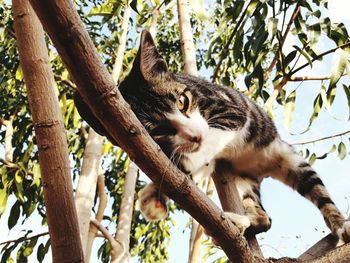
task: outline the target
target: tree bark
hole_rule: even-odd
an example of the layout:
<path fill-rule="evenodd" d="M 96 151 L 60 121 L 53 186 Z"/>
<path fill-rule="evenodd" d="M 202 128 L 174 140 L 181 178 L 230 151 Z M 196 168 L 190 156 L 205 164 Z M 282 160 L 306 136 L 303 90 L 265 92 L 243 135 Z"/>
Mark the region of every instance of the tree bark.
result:
<path fill-rule="evenodd" d="M 87 248 L 88 236 L 90 225 L 91 210 L 93 205 L 96 189 L 98 173 L 100 168 L 100 162 L 102 154 L 103 137 L 99 135 L 91 128 L 90 128 L 88 137 L 84 153 L 82 166 L 76 190 L 75 200 L 77 212 L 79 220 L 79 227 L 80 231 L 83 250 L 86 259 L 90 257 L 87 254 Z"/>
<path fill-rule="evenodd" d="M 218 194 L 223 210 L 226 211 L 233 212 L 239 214 L 244 215 L 244 209 L 236 187 L 236 176 L 232 172 L 232 167 L 227 163 L 223 161 L 217 163 L 218 170 L 222 173 L 218 174 L 214 172 L 212 175 Z M 258 257 L 262 257 L 262 253 L 258 243 L 255 237 L 248 239 L 249 246 L 254 255 Z"/>
<path fill-rule="evenodd" d="M 47 218 L 51 241 L 53 262 L 84 262 L 83 253 L 80 240 L 77 216 L 74 203 L 67 144 L 64 129 L 62 118 L 54 88 L 54 77 L 49 64 L 49 59 L 43 32 L 42 27 L 40 23 L 27 0 L 13 0 L 13 8 L 17 43 L 22 67 L 27 88 L 28 98 L 33 120 L 39 155 L 39 160 L 43 184 L 44 196 Z"/>
<path fill-rule="evenodd" d="M 137 179 L 138 169 L 136 165 L 132 162 L 130 162 L 127 172 L 125 176 L 125 181 L 121 203 L 117 227 L 117 233 L 115 239 L 121 244 L 125 251 L 124 260 L 123 262 L 129 262 L 130 258 L 129 250 L 130 236 L 132 217 L 134 205 L 135 187 Z"/>
<path fill-rule="evenodd" d="M 96 218 L 92 220 L 99 223 L 102 221 L 104 213 L 107 203 L 107 196 L 105 192 L 105 186 L 104 177 L 103 173 L 98 175 L 97 184 L 97 190 L 99 199 L 99 203 L 98 208 L 96 214 Z M 98 231 L 98 229 L 93 223 L 91 224 L 92 219 L 91 221 L 90 219 L 90 227 L 89 229 L 87 242 L 86 249 L 86 262 L 90 262 L 91 253 L 92 249 L 93 242 L 95 238 Z"/>
<path fill-rule="evenodd" d="M 213 236 L 220 244 L 231 261 L 240 262 L 252 262 L 252 255 L 246 242 L 241 237 L 237 228 L 223 216 L 222 211 L 196 187 L 192 181 L 175 167 L 151 138 L 131 110 L 129 105 L 125 102 L 98 56 L 97 52 L 76 11 L 71 1 L 47 0 L 30 0 L 34 8 L 50 36 L 62 59 L 74 79 L 80 93 L 91 108 L 93 112 L 111 135 L 145 173 L 159 186 L 162 179 L 162 190 L 187 211 L 207 229 L 211 230 Z"/>
<path fill-rule="evenodd" d="M 113 68 L 112 73 L 112 77 L 116 84 L 118 83 L 120 75 L 122 70 L 123 60 L 126 44 L 128 30 L 131 8 L 129 4 L 129 0 L 126 0 L 126 5 L 124 9 L 123 20 L 122 18 L 121 27 L 121 34 L 119 38 L 119 45 L 116 54 L 116 59 Z"/>
<path fill-rule="evenodd" d="M 188 0 L 177 0 L 178 13 L 179 25 L 180 29 L 181 47 L 182 54 L 184 61 L 184 72 L 191 75 L 196 76 L 198 75 L 196 60 L 195 46 L 194 46 L 192 30 L 189 13 L 187 9 L 188 7 Z"/>

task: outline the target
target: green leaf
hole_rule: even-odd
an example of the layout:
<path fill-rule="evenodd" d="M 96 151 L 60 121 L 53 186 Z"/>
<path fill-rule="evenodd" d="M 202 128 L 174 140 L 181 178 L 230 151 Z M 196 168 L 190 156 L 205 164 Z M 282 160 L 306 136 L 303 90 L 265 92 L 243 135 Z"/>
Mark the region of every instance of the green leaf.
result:
<path fill-rule="evenodd" d="M 308 33 L 308 38 L 310 42 L 310 45 L 315 45 L 319 40 L 321 33 L 321 27 L 320 23 L 317 23 L 307 27 Z"/>
<path fill-rule="evenodd" d="M 318 94 L 315 99 L 313 104 L 314 108 L 313 112 L 309 120 L 309 122 L 308 126 L 305 131 L 301 132 L 303 133 L 307 132 L 310 128 L 310 127 L 314 121 L 318 116 L 320 109 L 322 108 L 323 102 L 321 94 Z"/>
<path fill-rule="evenodd" d="M 327 92 L 327 101 L 330 106 L 333 102 L 335 97 L 336 91 L 336 85 L 339 80 L 343 74 L 346 68 L 347 63 L 348 52 L 345 52 L 347 51 L 341 49 L 337 49 L 334 53 L 332 64 L 331 76 L 329 86 Z"/>
<path fill-rule="evenodd" d="M 315 162 L 317 157 L 315 153 L 313 153 L 310 157 L 308 161 L 310 165 L 313 165 Z"/>
<path fill-rule="evenodd" d="M 1 189 L 0 190 L 0 217 L 3 214 L 6 209 L 8 197 L 7 189 L 5 188 Z"/>
<path fill-rule="evenodd" d="M 297 54 L 297 50 L 294 50 L 288 54 L 285 58 L 284 61 L 285 67 L 286 67 L 293 61 Z"/>
<path fill-rule="evenodd" d="M 306 52 L 297 46 L 295 45 L 293 45 L 294 48 L 301 54 L 302 54 L 307 61 L 311 68 L 312 68 L 313 64 L 311 59 L 307 53 L 308 52 Z"/>
<path fill-rule="evenodd" d="M 295 89 L 294 91 L 290 93 L 286 100 L 286 102 L 284 106 L 284 124 L 287 129 L 290 130 L 290 128 L 292 120 L 292 113 L 293 113 L 295 109 L 296 91 Z"/>
<path fill-rule="evenodd" d="M 343 88 L 347 99 L 349 112 L 349 116 L 348 120 L 350 120 L 350 86 L 347 86 L 343 84 Z"/>
<path fill-rule="evenodd" d="M 10 211 L 10 213 L 8 221 L 8 228 L 11 229 L 16 225 L 20 214 L 20 204 L 17 200 L 14 205 L 12 207 Z"/>
<path fill-rule="evenodd" d="M 345 144 L 342 141 L 338 146 L 338 157 L 342 160 L 346 157 L 347 153 Z"/>
<path fill-rule="evenodd" d="M 268 31 L 272 38 L 273 37 L 276 35 L 278 26 L 278 20 L 279 19 L 275 18 L 272 17 L 268 19 Z"/>

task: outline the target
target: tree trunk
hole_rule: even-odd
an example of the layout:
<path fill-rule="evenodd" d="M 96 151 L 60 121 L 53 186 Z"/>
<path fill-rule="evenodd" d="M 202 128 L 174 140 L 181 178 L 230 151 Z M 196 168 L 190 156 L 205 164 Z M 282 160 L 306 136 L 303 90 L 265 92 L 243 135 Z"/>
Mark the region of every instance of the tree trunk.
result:
<path fill-rule="evenodd" d="M 241 237 L 237 228 L 223 216 L 222 211 L 201 191 L 195 185 L 192 181 L 175 167 L 151 138 L 123 98 L 98 56 L 97 52 L 76 11 L 72 2 L 55 0 L 48 1 L 36 0 L 30 0 L 37 13 L 71 75 L 74 79 L 80 93 L 94 113 L 110 134 L 144 172 L 159 186 L 161 181 L 165 193 L 187 211 L 208 230 L 213 233 L 213 236 L 221 246 L 231 261 L 240 262 L 252 262 L 252 255 L 246 242 Z"/>
<path fill-rule="evenodd" d="M 112 73 L 112 77 L 115 83 L 117 84 L 122 70 L 123 60 L 126 44 L 128 30 L 131 8 L 129 4 L 129 0 L 125 0 L 126 4 L 124 11 L 123 18 L 121 26 L 121 34 L 119 37 L 119 44 L 116 55 L 116 59 L 113 68 Z"/>
<path fill-rule="evenodd" d="M 31 7 L 28 0 L 13 0 L 13 7 L 17 43 L 22 67 L 27 88 L 29 104 L 31 109 L 39 155 L 39 159 L 44 191 L 44 198 L 51 241 L 53 262 L 84 262 L 83 253 L 80 240 L 77 216 L 74 204 L 72 184 L 70 174 L 70 168 L 68 156 L 68 151 L 62 118 L 54 88 L 54 77 L 49 64 L 49 59 L 43 32 L 42 27 Z"/>
<path fill-rule="evenodd" d="M 100 168 L 101 152 L 102 154 L 103 137 L 99 135 L 91 128 L 90 128 L 88 137 L 84 153 L 82 166 L 76 191 L 75 199 L 77 212 L 79 220 L 79 226 L 85 259 L 90 258 L 87 254 L 87 248 L 88 236 L 90 225 L 91 210 L 93 205 L 96 189 L 98 173 Z"/>
<path fill-rule="evenodd" d="M 125 181 L 122 198 L 117 227 L 117 233 L 115 238 L 118 243 L 121 244 L 125 251 L 124 259 L 123 262 L 129 262 L 130 258 L 129 250 L 130 236 L 132 217 L 134 205 L 135 187 L 137 179 L 138 169 L 136 165 L 132 162 L 130 162 L 125 178 Z"/>
<path fill-rule="evenodd" d="M 178 14 L 181 42 L 181 49 L 184 62 L 184 72 L 191 75 L 196 76 L 198 75 L 197 69 L 196 58 L 195 48 L 193 40 L 193 35 L 191 30 L 190 17 L 187 8 L 188 8 L 188 4 L 187 0 L 177 0 Z"/>

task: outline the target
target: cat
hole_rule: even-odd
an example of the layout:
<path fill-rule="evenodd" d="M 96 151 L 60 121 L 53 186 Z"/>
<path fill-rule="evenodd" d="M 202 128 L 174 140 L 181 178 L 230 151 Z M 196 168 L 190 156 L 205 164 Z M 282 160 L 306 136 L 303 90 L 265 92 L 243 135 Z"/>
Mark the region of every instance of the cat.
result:
<path fill-rule="evenodd" d="M 120 85 L 119 90 L 145 128 L 169 158 L 185 173 L 190 175 L 197 181 L 210 175 L 214 172 L 219 173 L 217 164 L 223 161 L 229 163 L 234 173 L 239 175 L 236 180 L 238 192 L 243 204 L 245 215 L 225 213 L 239 228 L 242 233 L 251 235 L 266 231 L 271 227 L 271 220 L 260 202 L 260 185 L 262 180 L 269 176 L 280 181 L 294 189 L 318 207 L 332 233 L 343 242 L 350 242 L 350 221 L 346 220 L 331 199 L 322 181 L 310 165 L 288 144 L 281 139 L 272 120 L 260 107 L 237 90 L 211 83 L 201 78 L 169 72 L 166 63 L 158 52 L 150 33 L 143 31 L 139 50 L 130 73 Z M 139 193 L 141 211 L 148 220 L 159 220 L 168 215 L 167 203 L 168 199 L 152 183 Z M 78 110 L 83 118 L 99 133 L 108 137 L 113 143 L 117 144 L 95 117 L 78 93 L 75 99 Z"/>

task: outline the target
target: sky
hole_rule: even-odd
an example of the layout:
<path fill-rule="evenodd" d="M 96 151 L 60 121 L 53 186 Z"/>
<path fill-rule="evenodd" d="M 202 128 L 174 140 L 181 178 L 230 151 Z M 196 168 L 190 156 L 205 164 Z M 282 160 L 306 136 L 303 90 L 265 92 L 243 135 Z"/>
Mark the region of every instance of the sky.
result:
<path fill-rule="evenodd" d="M 265 257 L 279 257 L 283 256 L 296 257 L 317 241 L 329 233 L 321 215 L 316 207 L 286 186 L 271 179 L 266 179 L 262 185 L 262 203 L 272 219 L 272 228 L 266 233 L 259 235 L 258 239 Z M 350 183 L 350 158 L 346 156 L 345 160 L 340 160 L 335 152 L 323 160 L 317 160 L 313 166 L 319 174 L 339 209 L 345 214 L 349 215 Z M 313 139 L 343 131 L 350 130 L 350 123 L 342 121 L 348 116 L 348 110 L 345 103 L 344 94 L 340 92 L 336 99 L 333 109 L 333 114 L 336 118 L 331 116 L 324 110 L 320 113 L 320 117 L 316 120 L 309 132 L 303 135 L 291 135 L 283 125 L 283 114 L 281 110 L 277 111 L 275 121 L 282 138 L 290 143 L 302 140 Z M 298 89 L 296 111 L 293 116 L 292 132 L 299 133 L 307 127 L 308 119 L 312 111 L 312 102 L 320 87 L 319 82 L 304 82 Z M 169 263 L 187 262 L 189 230 L 186 226 L 188 222 L 188 216 L 185 212 L 174 215 L 177 225 L 171 229 L 171 241 L 169 249 L 170 255 Z M 0 242 L 6 240 L 17 237 L 26 226 L 32 227 L 35 234 L 44 231 L 35 217 L 30 219 L 22 226 L 16 227 L 9 233 L 7 226 L 7 220 L 9 208 L 0 220 L 0 227 L 1 231 Z M 329 1 L 329 15 L 334 22 L 343 22 L 350 30 L 350 17 L 348 13 L 350 2 L 346 0 Z M 306 146 L 320 154 L 328 151 L 334 143 L 338 144 L 341 140 L 348 141 L 349 135 Z M 315 74 L 329 74 L 332 61 L 332 55 L 326 57 L 324 61 L 312 69 L 307 68 L 302 75 Z M 293 37 L 289 36 L 286 42 L 287 49 L 293 45 L 294 41 Z M 287 85 L 287 93 L 297 87 L 297 83 Z M 319 46 L 320 50 L 326 50 L 330 48 L 326 42 Z M 44 262 L 51 262 L 48 256 Z M 0 156 L 4 154 L 0 146 Z M 304 149 L 298 145 L 297 150 Z M 223 254 L 219 252 L 214 258 Z M 207 79 L 211 76 L 202 75 Z M 218 203 L 218 197 L 213 198 Z M 95 251 L 99 246 L 95 244 Z M 343 83 L 349 84 L 349 80 Z M 37 262 L 33 259 L 29 262 Z M 96 258 L 91 262 L 97 262 Z M 13 202 L 13 199 L 8 202 Z"/>

